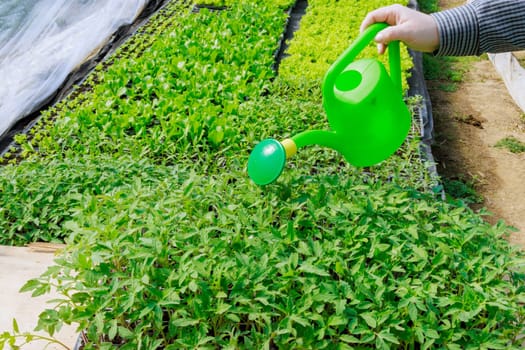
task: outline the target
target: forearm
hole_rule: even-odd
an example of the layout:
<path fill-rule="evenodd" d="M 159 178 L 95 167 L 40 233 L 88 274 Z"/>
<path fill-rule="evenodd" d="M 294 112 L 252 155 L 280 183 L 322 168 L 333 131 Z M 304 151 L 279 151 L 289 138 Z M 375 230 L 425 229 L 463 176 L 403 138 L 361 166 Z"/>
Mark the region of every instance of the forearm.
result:
<path fill-rule="evenodd" d="M 440 44 L 436 54 L 442 56 L 456 56 L 479 55 L 485 52 L 504 52 L 521 50 L 525 49 L 525 0 L 475 0 L 470 3 L 453 9 L 432 14 L 438 26 Z"/>

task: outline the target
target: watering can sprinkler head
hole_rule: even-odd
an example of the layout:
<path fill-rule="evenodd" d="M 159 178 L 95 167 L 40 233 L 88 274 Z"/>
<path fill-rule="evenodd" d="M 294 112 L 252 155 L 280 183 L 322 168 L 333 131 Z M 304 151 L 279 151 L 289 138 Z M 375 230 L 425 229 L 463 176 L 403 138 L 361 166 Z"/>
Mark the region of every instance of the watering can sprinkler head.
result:
<path fill-rule="evenodd" d="M 280 175 L 285 167 L 286 159 L 294 155 L 297 150 L 295 143 L 290 139 L 286 139 L 281 142 L 277 140 L 269 138 L 262 141 L 253 149 L 248 162 L 248 173 L 251 179 L 258 185 L 265 185 L 274 182 Z"/>
<path fill-rule="evenodd" d="M 325 75 L 322 88 L 324 107 L 331 130 L 307 130 L 281 142 L 274 139 L 266 139 L 259 143 L 251 153 L 248 162 L 248 174 L 257 185 L 264 185 L 274 182 L 282 173 L 287 159 L 296 153 L 296 149 L 315 144 L 328 147 L 340 152 L 350 164 L 360 167 L 377 164 L 392 155 L 401 145 L 407 136 L 411 123 L 411 117 L 402 95 L 399 41 L 393 42 L 388 45 L 390 76 L 381 62 L 375 59 L 363 59 L 353 62 L 356 56 L 363 50 L 379 31 L 387 27 L 386 23 L 380 23 L 369 26 L 331 66 Z"/>

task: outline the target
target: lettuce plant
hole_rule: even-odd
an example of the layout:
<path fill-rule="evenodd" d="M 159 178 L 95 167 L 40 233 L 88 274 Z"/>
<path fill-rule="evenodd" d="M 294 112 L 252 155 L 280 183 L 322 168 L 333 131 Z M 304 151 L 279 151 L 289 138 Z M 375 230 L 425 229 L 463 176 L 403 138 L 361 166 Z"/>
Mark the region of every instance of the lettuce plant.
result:
<path fill-rule="evenodd" d="M 321 84 L 323 76 L 332 63 L 350 44 L 359 34 L 359 29 L 361 22 L 368 12 L 379 7 L 400 2 L 388 0 L 371 0 L 367 2 L 351 0 L 329 1 L 318 0 L 308 2 L 306 13 L 301 20 L 301 24 L 289 44 L 287 55 L 280 64 L 279 69 L 280 79 L 285 80 L 288 85 L 302 89 L 308 89 Z M 378 57 L 377 51 L 375 44 L 371 43 L 358 58 L 365 57 L 376 57 L 388 67 L 387 55 Z M 407 72 L 413 64 L 405 48 L 402 52 L 402 69 Z"/>
<path fill-rule="evenodd" d="M 197 5 L 210 6 L 221 7 L 225 7 L 235 5 L 239 3 L 239 1 L 231 0 L 201 0 L 197 2 Z M 267 3 L 278 6 L 279 7 L 284 9 L 288 9 L 292 6 L 294 5 L 295 1 L 293 0 L 268 0 Z M 244 0 L 247 1 L 255 2 L 254 0 Z"/>

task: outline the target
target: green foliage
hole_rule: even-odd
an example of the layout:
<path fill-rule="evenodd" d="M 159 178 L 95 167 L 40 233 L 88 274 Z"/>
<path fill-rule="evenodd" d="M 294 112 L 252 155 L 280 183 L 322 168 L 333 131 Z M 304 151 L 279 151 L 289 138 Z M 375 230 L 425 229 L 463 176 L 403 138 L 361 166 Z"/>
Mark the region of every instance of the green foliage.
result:
<path fill-rule="evenodd" d="M 364 1 L 346 0 L 336 1 L 318 0 L 308 2 L 306 13 L 301 20 L 299 30 L 295 32 L 286 54 L 291 55 L 284 58 L 279 67 L 279 78 L 285 80 L 290 86 L 305 90 L 320 85 L 323 77 L 329 67 L 343 52 L 358 35 L 361 22 L 369 11 L 379 7 L 400 2 L 398 1 L 382 0 Z M 372 43 L 359 57 L 378 57 L 376 45 Z M 406 71 L 412 66 L 412 62 L 406 50 L 402 50 L 402 69 Z M 378 58 L 388 67 L 387 54 Z"/>
<path fill-rule="evenodd" d="M 519 140 L 512 136 L 510 136 L 502 139 L 495 144 L 495 147 L 504 148 L 508 150 L 513 153 L 521 153 L 525 152 L 525 143 Z"/>
<path fill-rule="evenodd" d="M 236 5 L 241 1 L 237 0 L 200 0 L 195 2 L 197 5 L 212 6 L 220 7 L 225 6 L 229 6 Z M 281 8 L 285 9 L 289 9 L 295 2 L 295 0 L 266 0 L 265 2 L 268 4 L 275 5 Z M 244 0 L 244 2 L 250 3 L 256 3 L 256 0 Z"/>
<path fill-rule="evenodd" d="M 458 84 L 464 81 L 465 74 L 467 73 L 471 64 L 476 61 L 480 61 L 480 57 L 438 57 L 427 54 L 423 55 L 424 73 L 426 79 L 429 80 L 437 81 L 439 89 L 448 92 L 455 92 L 458 88 Z"/>
<path fill-rule="evenodd" d="M 421 11 L 426 13 L 430 13 L 435 12 L 439 10 L 439 7 L 438 0 L 419 0 L 417 2 Z"/>
<path fill-rule="evenodd" d="M 178 9 L 177 16 L 164 18 L 171 26 L 162 25 L 154 40 L 145 48 L 140 44 L 140 56 L 124 54 L 129 47 L 122 48 L 115 54 L 120 58 L 107 67 L 100 66 L 75 98 L 66 100 L 44 114 L 41 124 L 33 129 L 31 137 L 20 141 L 23 157 L 38 150 L 38 157 L 49 155 L 53 157 L 57 155 L 70 156 L 81 153 L 95 156 L 102 153 L 121 155 L 131 154 L 136 158 L 149 157 L 169 162 L 186 153 L 212 153 L 224 147 L 225 142 L 234 148 L 243 136 L 238 133 L 238 126 L 244 122 L 238 117 L 241 103 L 266 93 L 274 74 L 272 67 L 274 56 L 287 14 L 277 7 L 245 4 L 233 7 L 227 11 L 214 12 L 203 9 L 195 15 L 188 8 Z M 150 35 L 144 34 L 148 41 Z"/>
<path fill-rule="evenodd" d="M 445 192 L 454 200 L 458 200 L 466 204 L 471 204 L 476 203 L 478 204 L 483 202 L 482 196 L 475 190 L 474 186 L 475 184 L 473 180 L 461 179 L 444 179 L 443 184 Z"/>
<path fill-rule="evenodd" d="M 260 189 L 236 172 L 228 174 L 229 182 L 218 176 L 203 176 L 183 169 L 157 166 L 164 174 L 150 183 L 139 178 L 103 196 L 84 194 L 74 210 L 74 219 L 64 224 L 69 234 L 67 250 L 43 276 L 27 283 L 23 290 L 38 295 L 55 285 L 62 297 L 58 305 L 42 314 L 38 328 L 52 333 L 58 324 L 74 322 L 87 331 L 88 349 L 103 347 L 136 348 L 284 348 L 288 349 L 369 347 L 380 348 L 434 347 L 466 349 L 506 348 L 511 344 L 518 344 L 525 311 L 522 306 L 525 296 L 522 256 L 500 238 L 507 230 L 502 224 L 492 227 L 466 208 L 456 208 L 416 192 L 401 190 L 393 184 L 378 182 L 365 183 L 360 176 L 312 176 Z"/>
<path fill-rule="evenodd" d="M 21 245 L 29 242 L 40 241 L 52 242 L 57 241 L 62 242 L 67 234 L 63 229 L 63 223 L 73 218 L 74 208 L 78 206 L 84 195 L 103 196 L 130 183 L 133 178 L 140 178 L 147 183 L 157 176 L 161 176 L 153 166 L 146 167 L 133 163 L 126 159 L 117 159 L 105 157 L 99 157 L 91 161 L 76 157 L 62 161 L 52 160 L 48 162 L 32 161 L 25 161 L 16 166 L 6 166 L 0 169 L 0 226 L 2 233 L 0 237 L 0 244 Z"/>
<path fill-rule="evenodd" d="M 64 324 L 76 323 L 86 335 L 86 349 L 277 348 L 283 349 L 412 348 L 514 348 L 523 329 L 525 292 L 523 254 L 512 249 L 503 238 L 509 229 L 502 223 L 491 227 L 469 209 L 436 200 L 429 189 L 431 181 L 421 156 L 417 137 L 410 137 L 398 153 L 379 165 L 364 169 L 351 168 L 335 151 L 315 146 L 293 158 L 277 183 L 261 188 L 249 181 L 245 170 L 248 154 L 258 140 L 268 137 L 284 138 L 308 127 L 327 128 L 318 82 L 321 69 L 298 85 L 302 73 L 284 69 L 285 78 L 274 79 L 273 60 L 286 18 L 285 10 L 267 2 L 232 3 L 227 10 L 191 12 L 190 3 L 172 3 L 91 75 L 72 96 L 47 112 L 32 134 L 17 136 L 18 148 L 10 152 L 26 160 L 0 170 L 0 230 L 7 233 L 0 243 L 65 239 L 67 248 L 41 277 L 28 281 L 22 290 L 37 296 L 56 288 L 61 298 L 41 314 L 37 329 L 53 335 Z M 362 12 L 348 11 L 381 2 L 310 1 L 312 14 L 321 8 L 326 19 L 344 9 L 353 26 Z M 0 342 L 14 343 L 21 332 L 0 334 Z M 333 55 L 340 53 L 347 43 L 334 44 Z M 322 42 L 313 33 L 309 41 Z M 310 50 L 318 52 L 320 47 L 309 44 Z M 411 136 L 418 135 L 416 122 Z"/>
<path fill-rule="evenodd" d="M 63 228 L 63 223 L 73 219 L 73 211 L 85 195 L 103 196 L 126 186 L 137 177 L 146 184 L 165 175 L 152 165 L 142 166 L 146 159 L 135 160 L 130 156 L 117 157 L 112 155 L 99 154 L 95 157 L 80 155 L 46 160 L 27 160 L 15 165 L 0 167 L 0 229 L 4 234 L 0 236 L 0 244 L 11 244 L 22 245 L 28 242 L 41 241 L 61 241 L 69 235 Z M 418 139 L 408 140 L 400 152 L 381 164 L 362 170 L 349 166 L 339 154 L 332 150 L 313 147 L 293 158 L 282 176 L 281 183 L 292 182 L 316 174 L 352 174 L 362 176 L 374 181 L 389 181 L 398 185 L 427 191 L 430 181 L 425 163 L 420 163 Z M 301 130 L 306 123 L 318 128 L 327 128 L 320 104 L 301 100 L 287 101 L 280 97 L 274 96 L 243 103 L 240 114 L 246 122 L 239 131 L 252 141 L 276 135 L 288 137 L 291 130 Z M 211 154 L 181 156 L 174 166 L 188 168 L 217 177 L 226 182 L 231 181 L 230 174 L 235 173 L 242 178 L 246 177 L 244 170 L 252 143 L 244 142 L 245 151 L 241 152 L 232 152 L 228 149 Z M 255 129 L 249 125 L 255 125 L 258 120 L 266 120 L 268 127 L 264 130 Z"/>
<path fill-rule="evenodd" d="M 13 319 L 12 324 L 13 332 L 4 331 L 3 333 L 0 333 L 0 349 L 5 349 L 7 345 L 12 350 L 16 350 L 23 349 L 26 345 L 34 342 L 45 343 L 45 348 L 51 345 L 58 346 L 67 350 L 71 349 L 67 345 L 54 338 L 34 333 L 28 332 L 21 332 L 17 323 L 16 319 Z"/>

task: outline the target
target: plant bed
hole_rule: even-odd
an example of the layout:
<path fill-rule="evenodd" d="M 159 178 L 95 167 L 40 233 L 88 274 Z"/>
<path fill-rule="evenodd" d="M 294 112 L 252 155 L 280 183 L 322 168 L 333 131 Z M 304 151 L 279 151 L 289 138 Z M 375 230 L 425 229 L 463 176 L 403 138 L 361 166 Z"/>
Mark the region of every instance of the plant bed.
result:
<path fill-rule="evenodd" d="M 172 25 L 170 34 L 161 31 L 151 47 L 133 54 L 120 56 L 118 64 L 108 66 L 106 71 L 102 65 L 86 82 L 87 87 L 83 93 L 50 109 L 28 134 L 17 136 L 18 148 L 8 156 L 18 154 L 23 158 L 37 148 L 39 157 L 63 152 L 97 154 L 101 152 L 124 154 L 131 152 L 137 156 L 144 156 L 175 161 L 173 157 L 196 144 L 205 147 L 202 153 L 219 149 L 226 136 L 235 145 L 236 128 L 239 107 L 245 100 L 259 96 L 268 88 L 268 81 L 274 74 L 271 68 L 279 37 L 284 27 L 286 13 L 278 8 L 269 8 L 253 19 L 242 19 L 242 7 L 227 13 L 212 14 L 208 11 L 190 15 L 187 5 L 173 5 L 182 11 L 177 18 L 169 18 L 160 26 Z M 206 30 L 206 25 L 216 26 L 215 31 Z M 244 35 L 248 35 L 252 39 L 246 40 Z M 248 12 L 259 10 L 252 7 Z M 194 26 L 204 29 L 195 31 Z"/>
<path fill-rule="evenodd" d="M 364 183 L 359 176 L 341 177 L 312 176 L 293 183 L 289 189 L 277 186 L 264 193 L 241 190 L 251 186 L 246 180 L 228 184 L 218 177 L 199 176 L 183 169 L 164 168 L 165 180 L 155 179 L 148 185 L 140 179 L 103 197 L 85 195 L 76 219 L 63 225 L 69 233 L 67 250 L 44 276 L 28 282 L 24 289 L 39 295 L 56 283 L 63 299 L 59 306 L 42 313 L 40 326 L 50 332 L 61 323 L 77 323 L 86 331 L 90 346 L 94 348 L 125 340 L 125 347 L 168 348 L 218 347 L 253 348 L 325 348 L 369 345 L 380 348 L 409 346 L 463 348 L 496 347 L 515 342 L 522 329 L 523 271 L 519 256 L 501 237 L 506 231 L 504 224 L 492 228 L 467 209 L 454 207 L 414 191 L 403 191 L 389 183 Z"/>
<path fill-rule="evenodd" d="M 93 68 L 113 53 L 115 49 L 136 32 L 148 19 L 152 14 L 160 10 L 165 4 L 166 0 L 153 0 L 145 2 L 144 7 L 132 22 L 115 28 L 115 33 L 107 33 L 108 37 L 105 41 L 101 41 L 98 47 L 93 47 L 94 51 L 90 53 L 86 51 L 86 57 L 82 59 L 78 58 L 78 65 L 70 67 L 68 65 L 61 67 L 71 69 L 68 75 L 63 77 L 63 81 L 51 82 L 53 80 L 59 78 L 52 75 L 48 76 L 48 81 L 41 84 L 57 86 L 53 91 L 40 92 L 47 95 L 39 96 L 36 90 L 28 101 L 19 101 L 20 104 L 27 103 L 27 106 L 12 106 L 13 112 L 26 110 L 27 114 L 20 114 L 8 129 L 2 131 L 0 137 L 0 157 L 13 145 L 13 136 L 19 133 L 26 133 L 34 124 L 39 118 L 41 112 L 51 107 L 63 99 L 74 90 L 75 86 L 81 83 Z M 52 62 L 55 58 L 51 56 L 47 58 Z M 50 72 L 41 72 L 44 76 Z M 9 117 L 9 112 L 3 117 L 5 118 Z M 65 20 L 63 19 L 57 19 L 57 22 Z M 42 33 L 42 38 L 45 38 L 45 33 Z M 48 69 L 53 69 L 52 63 Z M 97 30 L 104 32 L 99 27 Z M 5 58 L 9 60 L 9 55 Z M 78 48 L 82 49 L 81 44 Z"/>

